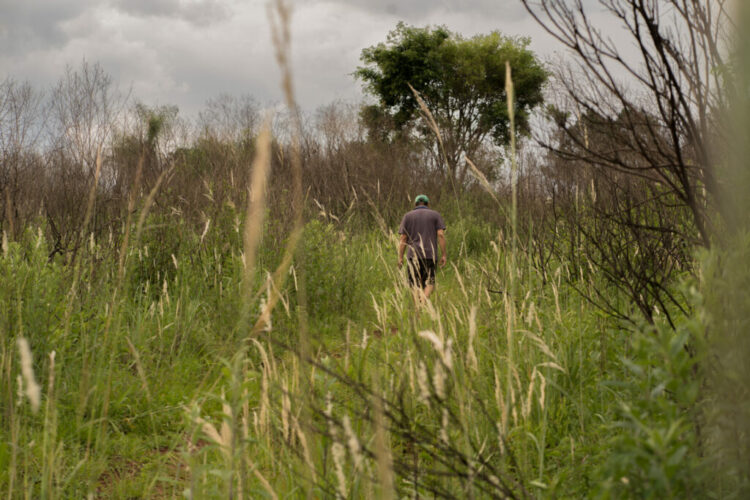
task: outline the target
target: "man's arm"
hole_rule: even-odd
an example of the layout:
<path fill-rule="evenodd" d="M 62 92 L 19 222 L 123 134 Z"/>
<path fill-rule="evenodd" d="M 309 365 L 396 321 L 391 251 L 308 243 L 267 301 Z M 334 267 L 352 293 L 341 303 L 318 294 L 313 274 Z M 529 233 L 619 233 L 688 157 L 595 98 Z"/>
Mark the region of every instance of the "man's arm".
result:
<path fill-rule="evenodd" d="M 444 230 L 440 229 L 437 232 L 437 237 L 441 255 L 440 260 L 440 267 L 444 267 L 447 261 L 446 242 L 445 236 L 444 234 Z"/>
<path fill-rule="evenodd" d="M 403 264 L 403 259 L 404 253 L 407 247 L 407 235 L 405 234 L 401 234 L 398 251 L 398 267 L 401 268 Z"/>

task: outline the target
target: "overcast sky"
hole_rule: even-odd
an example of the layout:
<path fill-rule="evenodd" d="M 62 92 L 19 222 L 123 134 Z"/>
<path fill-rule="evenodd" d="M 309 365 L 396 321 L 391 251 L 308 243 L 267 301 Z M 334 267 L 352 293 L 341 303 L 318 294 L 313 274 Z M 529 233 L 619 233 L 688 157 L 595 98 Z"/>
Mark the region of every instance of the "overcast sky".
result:
<path fill-rule="evenodd" d="M 62 75 L 66 65 L 78 66 L 83 59 L 101 64 L 123 90 L 132 89 L 133 96 L 150 105 L 176 104 L 184 116 L 193 116 L 210 98 L 226 92 L 235 95 L 250 94 L 263 105 L 280 101 L 279 76 L 271 45 L 266 0 L 0 0 L 0 80 L 10 76 L 18 80 L 28 80 L 37 87 L 48 88 Z M 351 101 L 362 99 L 361 86 L 352 76 L 362 49 L 382 41 L 399 20 L 418 26 L 443 24 L 452 30 L 468 36 L 498 30 L 505 34 L 531 36 L 533 48 L 542 58 L 557 56 L 555 44 L 528 16 L 518 0 L 301 0 L 292 1 L 293 68 L 298 99 L 303 108 L 310 110 L 338 99 Z"/>

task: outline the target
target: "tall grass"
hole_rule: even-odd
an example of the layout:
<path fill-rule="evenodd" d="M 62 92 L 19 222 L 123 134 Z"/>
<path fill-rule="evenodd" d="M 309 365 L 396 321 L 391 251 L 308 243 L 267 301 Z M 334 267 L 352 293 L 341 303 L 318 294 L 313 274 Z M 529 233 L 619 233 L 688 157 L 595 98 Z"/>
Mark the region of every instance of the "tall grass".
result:
<path fill-rule="evenodd" d="M 82 285 L 63 336 L 71 275 L 64 262 L 47 260 L 46 242 L 30 230 L 21 242 L 8 242 L 0 264 L 5 286 L 0 294 L 2 330 L 3 442 L 1 483 L 8 496 L 49 496 L 170 497 L 189 491 L 193 498 L 235 496 L 384 496 L 583 496 L 624 486 L 621 479 L 650 484 L 632 472 L 649 469 L 636 460 L 641 441 L 618 438 L 651 436 L 640 427 L 657 413 L 666 416 L 652 427 L 655 437 L 679 420 L 683 423 L 652 456 L 652 465 L 676 459 L 689 434 L 680 406 L 692 400 L 690 391 L 675 401 L 671 394 L 692 376 L 693 361 L 679 358 L 682 348 L 631 346 L 629 339 L 651 338 L 607 322 L 561 279 L 567 263 L 558 263 L 558 279 L 546 280 L 521 258 L 515 270 L 496 229 L 486 223 L 459 220 L 448 213 L 451 265 L 438 275 L 438 292 L 430 306 L 417 310 L 394 261 L 395 233 L 326 221 L 308 221 L 302 235 L 307 280 L 295 280 L 296 265 L 287 270 L 288 284 L 282 287 L 273 275 L 288 257 L 260 243 L 255 267 L 249 276 L 245 249 L 233 226 L 212 226 L 204 237 L 176 231 L 178 253 L 162 257 L 152 227 L 177 221 L 150 219 L 139 242 L 130 247 L 117 308 L 110 308 L 117 287 L 119 258 L 96 241 L 80 254 Z M 23 375 L 16 339 L 27 338 L 42 399 L 35 415 L 27 397 L 18 399 L 16 375 Z M 305 286 L 308 299 L 309 358 L 302 357 L 298 348 L 300 288 Z M 518 275 L 516 300 L 495 290 L 512 271 Z M 612 449 L 634 461 L 609 462 Z M 277 308 L 266 308 L 271 293 L 278 293 Z M 248 332 L 263 318 L 263 328 L 248 340 Z M 166 262 L 151 279 L 152 262 Z M 219 251 L 225 241 L 234 241 L 226 254 Z M 670 340 L 666 329 L 655 338 Z M 620 364 L 621 356 L 636 364 Z"/>

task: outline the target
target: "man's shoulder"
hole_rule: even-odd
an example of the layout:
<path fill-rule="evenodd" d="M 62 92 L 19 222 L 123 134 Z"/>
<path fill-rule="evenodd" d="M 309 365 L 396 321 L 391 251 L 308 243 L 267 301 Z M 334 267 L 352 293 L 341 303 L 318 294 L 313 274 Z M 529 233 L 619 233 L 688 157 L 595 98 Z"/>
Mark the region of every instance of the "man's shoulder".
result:
<path fill-rule="evenodd" d="M 442 220 L 442 216 L 439 212 L 435 210 L 429 209 L 429 213 L 431 217 L 440 219 L 441 220 Z"/>
<path fill-rule="evenodd" d="M 440 213 L 432 209 L 428 208 L 416 208 L 405 213 L 402 220 L 404 221 L 409 220 L 427 220 L 438 219 L 442 220 L 442 217 Z"/>

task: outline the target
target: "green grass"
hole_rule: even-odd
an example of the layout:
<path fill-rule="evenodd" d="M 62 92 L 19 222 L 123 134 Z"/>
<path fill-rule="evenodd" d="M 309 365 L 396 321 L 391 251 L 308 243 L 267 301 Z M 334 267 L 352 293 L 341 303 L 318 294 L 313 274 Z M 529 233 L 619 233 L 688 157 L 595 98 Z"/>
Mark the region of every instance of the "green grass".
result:
<path fill-rule="evenodd" d="M 689 380 L 690 364 L 668 349 L 658 363 L 649 362 L 648 354 L 661 351 L 630 339 L 670 338 L 667 331 L 627 330 L 606 319 L 564 283 L 565 263 L 546 285 L 528 262 L 518 266 L 516 298 L 489 290 L 504 287 L 510 260 L 492 227 L 476 220 L 455 220 L 448 233 L 449 266 L 440 271 L 433 306 L 417 309 L 395 263 L 396 236 L 374 229 L 309 221 L 290 277 L 272 317 L 272 329 L 251 340 L 239 312 L 249 301 L 250 323 L 259 316 L 267 276 L 282 258 L 277 249 L 261 245 L 251 296 L 243 296 L 241 251 L 239 234 L 230 227 L 201 239 L 186 228 L 163 233 L 150 228 L 129 250 L 124 285 L 118 290 L 116 260 L 102 242 L 80 256 L 80 285 L 70 300 L 73 270 L 60 259 L 48 262 L 46 243 L 32 232 L 8 246 L 0 260 L 0 368 L 0 438 L 0 488 L 7 497 L 181 498 L 189 491 L 193 498 L 221 498 L 233 493 L 247 498 L 278 497 L 383 497 L 393 484 L 397 498 L 418 493 L 480 498 L 510 492 L 519 497 L 615 496 L 664 492 L 676 496 L 692 487 L 679 468 L 693 463 L 694 453 L 680 449 L 692 439 L 680 398 L 654 388 Z M 35 378 L 42 388 L 42 405 L 36 414 L 18 391 L 19 359 L 16 339 L 22 336 L 32 345 Z M 307 364 L 298 358 L 300 301 L 304 296 L 313 358 Z M 681 424 L 646 461 L 631 455 L 676 421 Z M 638 415 L 623 412 L 623 400 L 638 408 Z M 52 391 L 49 352 L 56 351 Z M 632 431 L 637 418 L 654 429 Z M 304 284 L 294 274 L 304 266 Z M 657 370 L 674 365 L 668 376 Z M 510 331 L 508 311 L 515 313 Z"/>

